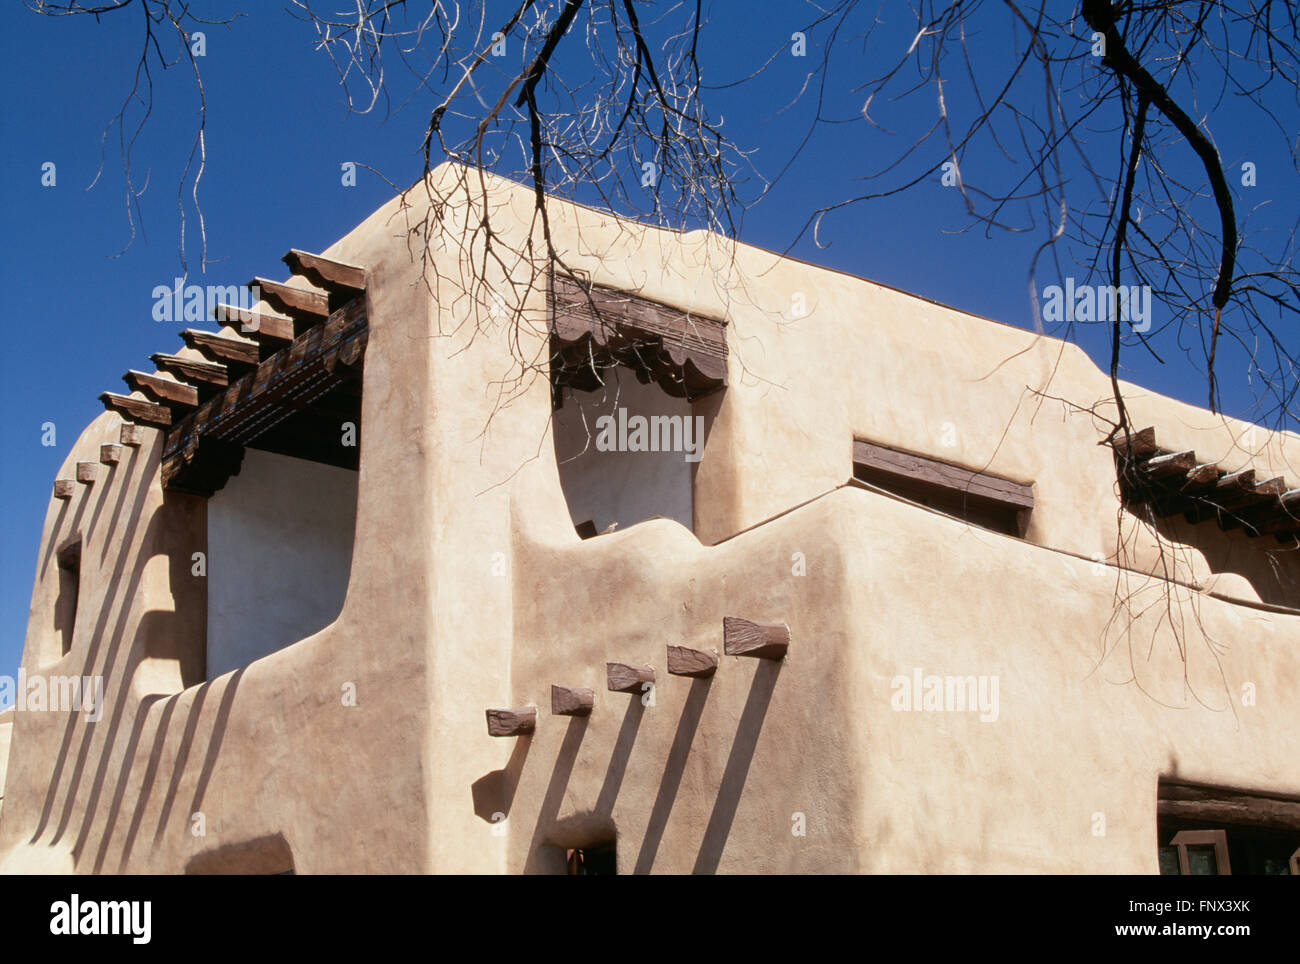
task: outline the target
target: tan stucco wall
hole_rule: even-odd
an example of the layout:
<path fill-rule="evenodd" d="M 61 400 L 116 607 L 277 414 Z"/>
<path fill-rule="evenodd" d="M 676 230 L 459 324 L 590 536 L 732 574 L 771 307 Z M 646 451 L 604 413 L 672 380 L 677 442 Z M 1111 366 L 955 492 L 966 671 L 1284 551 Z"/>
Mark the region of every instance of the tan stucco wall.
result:
<path fill-rule="evenodd" d="M 1119 550 L 1147 533 L 1120 518 L 1104 424 L 1080 408 L 1106 407 L 1108 381 L 1078 349 L 856 279 L 706 236 L 639 230 L 589 210 L 555 203 L 549 225 L 563 257 L 595 280 L 729 321 L 729 388 L 698 405 L 711 427 L 695 482 L 695 531 L 658 519 L 582 542 L 573 530 L 548 432 L 551 393 L 543 373 L 500 394 L 513 366 L 504 322 L 477 328 L 456 245 L 479 215 L 450 205 L 421 280 L 423 194 L 404 210 L 395 199 L 323 254 L 367 267 L 369 314 L 356 537 L 347 599 L 336 623 L 233 674 L 197 686 L 165 662 L 164 639 L 201 667 L 204 589 L 189 576 L 188 557 L 204 531 L 202 500 L 163 494 L 158 482 L 159 436 L 70 504 L 52 502 L 41 550 L 25 666 L 50 637 L 50 553 L 72 532 L 85 531 L 94 564 L 69 663 L 105 671 L 111 715 L 94 727 L 48 714 L 18 714 L 0 833 L 0 867 L 11 869 L 69 854 L 77 871 L 177 871 L 212 848 L 283 834 L 300 872 L 549 870 L 552 851 L 618 834 L 620 871 L 1156 871 L 1155 798 L 1158 776 L 1300 793 L 1299 617 L 1259 606 L 1245 578 L 1212 578 L 1200 554 L 1184 552 L 1179 575 L 1238 601 L 1131 573 L 1157 563 L 1148 549 Z M 1036 504 L 1026 542 L 990 533 L 846 484 L 855 434 L 1034 484 Z M 783 664 L 727 656 L 710 683 L 667 676 L 665 645 L 720 648 L 723 616 L 788 623 L 794 640 Z M 913 672 L 997 676 L 1001 707 L 994 723 L 960 712 L 898 712 L 891 707 L 891 679 Z M 1134 389 L 1134 422 L 1157 425 L 1159 441 L 1233 463 L 1246 426 Z M 523 247 L 533 198 L 528 190 L 491 179 L 491 213 L 505 249 Z M 659 674 L 653 707 L 603 688 L 605 660 L 651 663 Z M 538 733 L 526 741 L 487 737 L 485 708 L 538 705 Z M 549 715 L 550 684 L 593 687 L 597 708 L 585 724 Z M 1291 477 L 1297 439 L 1260 432 L 1254 464 Z M 545 292 L 526 295 L 523 355 L 544 358 Z M 116 417 L 101 416 L 78 441 L 59 477 L 115 433 Z M 1172 592 L 1182 630 L 1154 626 L 1150 594 Z M 340 687 L 355 681 L 359 706 L 342 706 Z M 206 837 L 191 835 L 192 812 L 206 814 Z M 1240 705 L 1244 682 L 1256 684 L 1257 704 Z M 441 167 L 432 182 L 446 187 L 457 172 Z"/>

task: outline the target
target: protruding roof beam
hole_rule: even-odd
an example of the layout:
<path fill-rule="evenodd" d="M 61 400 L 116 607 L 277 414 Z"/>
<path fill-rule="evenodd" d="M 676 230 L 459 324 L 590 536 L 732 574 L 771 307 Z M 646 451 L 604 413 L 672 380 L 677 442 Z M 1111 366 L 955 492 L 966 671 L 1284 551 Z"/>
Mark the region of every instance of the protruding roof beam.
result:
<path fill-rule="evenodd" d="M 290 317 L 224 305 L 216 305 L 213 310 L 213 318 L 220 323 L 238 327 L 239 334 L 257 341 L 264 349 L 277 350 L 292 341 L 300 331 L 296 328 L 294 319 Z"/>
<path fill-rule="evenodd" d="M 325 293 L 296 287 L 257 277 L 249 284 L 257 286 L 262 298 L 279 310 L 291 315 L 303 314 L 321 322 L 331 314 L 330 299 Z"/>
<path fill-rule="evenodd" d="M 1158 452 L 1154 427 L 1148 427 L 1133 433 L 1121 433 L 1111 440 L 1111 445 L 1121 456 L 1128 457 L 1131 446 L 1132 452 L 1132 457 L 1137 460 L 1142 460 Z"/>
<path fill-rule="evenodd" d="M 101 463 L 113 465 L 120 461 L 122 450 L 121 444 L 106 443 L 100 445 L 100 453 L 99 458 Z"/>
<path fill-rule="evenodd" d="M 258 344 L 254 341 L 240 337 L 191 329 L 187 329 L 180 334 L 187 346 L 226 366 L 230 374 L 237 376 L 258 365 L 260 358 Z"/>
<path fill-rule="evenodd" d="M 83 461 L 76 462 L 76 478 L 77 482 L 85 484 L 92 484 L 96 481 L 98 473 L 98 466 L 97 462 Z"/>
<path fill-rule="evenodd" d="M 1196 456 L 1194 450 L 1158 455 L 1153 457 L 1140 464 L 1139 468 L 1151 479 L 1164 479 L 1179 475 L 1184 476 L 1195 469 L 1197 464 Z"/>
<path fill-rule="evenodd" d="M 321 256 L 292 248 L 282 259 L 292 272 L 305 277 L 314 284 L 335 293 L 353 296 L 365 290 L 365 270 L 357 266 L 325 258 Z"/>
<path fill-rule="evenodd" d="M 144 427 L 139 425 L 133 424 L 128 422 L 121 425 L 119 433 L 119 441 L 123 446 L 137 447 L 143 443 L 144 439 Z"/>
<path fill-rule="evenodd" d="M 667 658 L 668 672 L 673 675 L 697 678 L 707 678 L 713 676 L 718 666 L 718 656 L 716 652 L 711 653 L 682 646 L 668 645 L 667 650 Z"/>
<path fill-rule="evenodd" d="M 75 491 L 77 483 L 72 479 L 59 479 L 54 482 L 53 491 L 54 497 L 61 500 L 67 500 L 71 498 Z"/>
<path fill-rule="evenodd" d="M 647 665 L 634 665 L 612 661 L 607 663 L 607 685 L 609 692 L 642 693 L 655 682 L 654 669 Z"/>
<path fill-rule="evenodd" d="M 492 737 L 510 737 L 534 733 L 536 721 L 536 707 L 529 706 L 515 709 L 488 709 L 486 713 L 488 732 Z"/>
<path fill-rule="evenodd" d="M 724 651 L 727 655 L 746 656 L 777 660 L 783 659 L 787 653 L 790 641 L 789 628 L 783 624 L 762 624 L 736 617 L 724 617 Z"/>
<path fill-rule="evenodd" d="M 551 690 L 551 709 L 552 715 L 572 716 L 583 717 L 590 715 L 594 706 L 594 693 L 591 689 L 566 687 L 562 686 L 552 685 Z"/>
<path fill-rule="evenodd" d="M 195 386 L 169 378 L 129 369 L 122 377 L 131 390 L 140 392 L 169 407 L 174 413 L 191 410 L 199 404 L 199 395 Z"/>
<path fill-rule="evenodd" d="M 159 352 L 150 355 L 150 359 L 158 368 L 195 385 L 201 398 L 205 398 L 217 391 L 228 387 L 230 380 L 229 372 L 225 365 L 200 359 Z"/>
<path fill-rule="evenodd" d="M 134 420 L 157 426 L 165 427 L 172 425 L 172 413 L 167 407 L 146 400 L 105 391 L 98 397 L 107 409 Z"/>

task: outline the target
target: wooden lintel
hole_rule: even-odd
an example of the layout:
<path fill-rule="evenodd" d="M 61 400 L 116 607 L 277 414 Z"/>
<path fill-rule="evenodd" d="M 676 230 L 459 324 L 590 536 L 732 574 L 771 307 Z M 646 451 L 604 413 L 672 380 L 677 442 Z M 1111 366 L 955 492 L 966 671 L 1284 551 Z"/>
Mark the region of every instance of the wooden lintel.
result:
<path fill-rule="evenodd" d="M 69 479 L 59 479 L 54 482 L 53 491 L 54 497 L 61 500 L 68 500 L 73 496 L 77 484 L 75 480 Z"/>
<path fill-rule="evenodd" d="M 144 400 L 110 392 L 104 392 L 98 397 L 107 409 L 140 422 L 166 427 L 172 425 L 172 412 L 165 406 Z"/>
<path fill-rule="evenodd" d="M 121 425 L 119 433 L 119 440 L 121 444 L 125 446 L 136 447 L 140 446 L 144 440 L 144 427 L 128 422 Z"/>
<path fill-rule="evenodd" d="M 1300 798 L 1223 788 L 1166 783 L 1161 782 L 1158 793 L 1158 816 L 1216 824 L 1231 824 L 1294 832 L 1300 832 Z"/>
<path fill-rule="evenodd" d="M 77 482 L 85 484 L 93 484 L 96 480 L 98 472 L 98 466 L 97 462 L 83 461 L 76 462 L 76 478 Z"/>
<path fill-rule="evenodd" d="M 108 464 L 116 464 L 120 462 L 122 450 L 121 444 L 106 443 L 100 445 L 100 452 L 99 459 L 101 463 Z"/>
<path fill-rule="evenodd" d="M 332 291 L 358 293 L 365 288 L 365 270 L 357 266 L 337 261 L 297 249 L 292 249 L 281 258 L 292 272 L 305 277 L 314 284 Z"/>
<path fill-rule="evenodd" d="M 331 313 L 329 296 L 325 293 L 275 282 L 258 277 L 249 284 L 258 288 L 262 299 L 273 305 L 279 310 L 291 315 L 306 315 L 323 321 Z"/>
<path fill-rule="evenodd" d="M 673 675 L 698 678 L 709 678 L 717 671 L 719 658 L 716 652 L 708 652 L 681 646 L 667 645 L 667 660 L 668 672 Z"/>
<path fill-rule="evenodd" d="M 586 688 L 576 688 L 552 685 L 551 690 L 551 715 L 576 716 L 589 716 L 594 706 L 594 691 Z"/>
<path fill-rule="evenodd" d="M 138 391 L 167 406 L 174 411 L 195 408 L 199 402 L 198 392 L 195 386 L 169 378 L 134 370 L 129 370 L 122 376 L 125 383 L 134 391 Z"/>
<path fill-rule="evenodd" d="M 655 673 L 653 668 L 647 665 L 635 665 L 612 661 L 607 663 L 607 685 L 609 692 L 642 693 L 655 683 Z"/>
<path fill-rule="evenodd" d="M 939 487 L 1015 509 L 1032 509 L 1034 505 L 1032 486 L 909 452 L 862 440 L 854 440 L 854 457 L 855 471 L 858 467 L 889 476 Z"/>
<path fill-rule="evenodd" d="M 622 363 L 634 369 L 643 381 L 652 380 L 668 394 L 693 401 L 726 387 L 728 351 L 725 320 L 698 315 L 626 291 L 578 281 L 558 274 L 552 277 L 548 293 L 552 342 L 551 363 L 556 384 L 590 391 L 601 384 L 599 370 Z"/>
<path fill-rule="evenodd" d="M 534 733 L 536 722 L 536 707 L 529 707 L 506 709 L 488 709 L 486 713 L 488 732 L 492 737 L 510 737 Z"/>
<path fill-rule="evenodd" d="M 727 655 L 755 657 L 776 660 L 784 659 L 790 642 L 790 631 L 785 624 L 763 624 L 736 617 L 724 617 L 724 651 Z"/>

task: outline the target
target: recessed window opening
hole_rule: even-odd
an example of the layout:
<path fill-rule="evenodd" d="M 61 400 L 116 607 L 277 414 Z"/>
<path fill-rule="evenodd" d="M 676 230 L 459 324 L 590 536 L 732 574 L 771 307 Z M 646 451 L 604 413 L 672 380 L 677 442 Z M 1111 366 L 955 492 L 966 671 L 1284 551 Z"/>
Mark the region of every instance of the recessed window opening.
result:
<path fill-rule="evenodd" d="M 566 850 L 566 867 L 568 875 L 617 875 L 616 846 L 614 841 L 582 848 L 570 848 Z"/>
<path fill-rule="evenodd" d="M 854 478 L 858 481 L 973 525 L 1023 539 L 1034 504 L 1031 486 L 931 458 L 856 439 L 854 445 Z"/>
<path fill-rule="evenodd" d="M 700 400 L 725 389 L 727 376 L 726 321 L 694 314 L 638 295 L 556 274 L 550 282 L 551 376 L 553 395 L 553 437 L 561 481 L 574 526 L 585 539 L 657 517 L 673 519 L 694 530 L 694 479 L 704 451 L 708 420 Z"/>
<path fill-rule="evenodd" d="M 693 478 L 704 448 L 705 419 L 687 399 L 671 397 L 653 383 L 642 384 L 631 370 L 619 365 L 604 372 L 605 384 L 594 390 L 560 388 L 560 406 L 553 412 L 553 435 L 561 483 L 575 527 L 584 538 L 606 533 L 657 517 L 670 518 L 693 530 Z"/>
<path fill-rule="evenodd" d="M 341 365 L 311 375 L 312 383 L 291 403 L 266 402 L 265 428 L 242 442 L 242 451 L 233 456 L 234 470 L 207 499 L 207 678 L 211 679 L 306 638 L 333 623 L 342 610 L 351 573 L 363 428 L 361 415 L 363 363 L 360 358 L 348 369 Z M 274 357 L 261 365 L 281 364 L 293 376 L 292 357 L 287 364 Z"/>
<path fill-rule="evenodd" d="M 58 593 L 54 609 L 54 629 L 60 641 L 60 656 L 67 655 L 71 650 L 75 628 L 80 586 L 81 542 L 77 541 L 60 550 L 57 557 L 58 577 Z"/>
<path fill-rule="evenodd" d="M 1295 862 L 1300 849 L 1300 799 L 1283 795 L 1225 788 L 1171 783 L 1161 780 L 1158 791 L 1158 847 L 1159 867 L 1161 875 L 1286 875 L 1298 873 Z"/>

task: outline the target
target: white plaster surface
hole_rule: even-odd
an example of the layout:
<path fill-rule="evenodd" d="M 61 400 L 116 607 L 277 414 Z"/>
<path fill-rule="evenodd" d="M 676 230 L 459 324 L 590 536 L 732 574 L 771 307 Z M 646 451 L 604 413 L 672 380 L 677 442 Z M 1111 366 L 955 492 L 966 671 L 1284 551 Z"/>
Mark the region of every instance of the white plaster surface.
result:
<path fill-rule="evenodd" d="M 208 501 L 208 590 L 207 673 L 209 680 L 301 639 L 332 623 L 342 608 L 350 571 L 356 507 L 357 473 L 349 470 L 248 448 L 239 472 Z"/>

